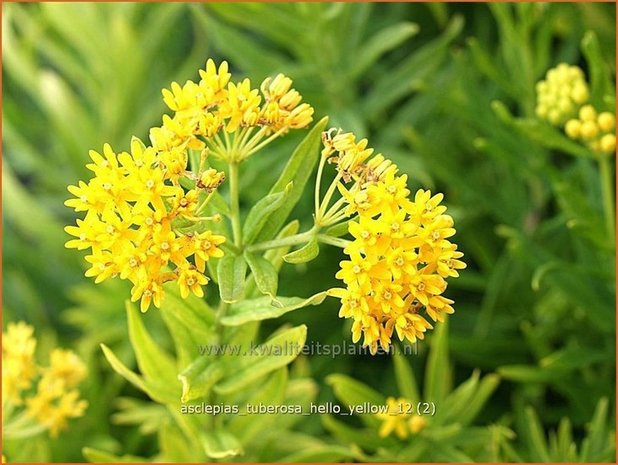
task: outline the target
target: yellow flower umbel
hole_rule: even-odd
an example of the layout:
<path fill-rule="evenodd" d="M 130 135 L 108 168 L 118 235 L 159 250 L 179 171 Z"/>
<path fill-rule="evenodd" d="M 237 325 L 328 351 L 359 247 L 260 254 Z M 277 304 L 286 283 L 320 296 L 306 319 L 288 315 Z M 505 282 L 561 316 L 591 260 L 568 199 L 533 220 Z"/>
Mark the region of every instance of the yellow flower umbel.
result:
<path fill-rule="evenodd" d="M 140 309 L 145 312 L 152 302 L 158 308 L 164 296 L 164 282 L 177 281 L 183 298 L 192 293 L 203 297 L 203 287 L 209 280 L 204 273 L 209 257 L 222 257 L 223 252 L 219 247 L 226 239 L 207 229 L 208 221 L 221 221 L 220 214 L 205 218 L 202 214 L 213 193 L 225 180 L 225 174 L 207 165 L 208 156 L 212 155 L 229 162 L 230 189 L 234 194 L 232 225 L 236 242 L 240 236 L 237 190 L 237 164 L 289 130 L 306 127 L 312 120 L 313 110 L 291 86 L 293 81 L 281 74 L 262 83 L 261 90 L 252 89 L 249 79 L 236 83 L 231 82 L 227 62 L 218 67 L 209 59 L 198 83 L 189 80 L 182 86 L 174 82 L 169 90 L 163 89 L 163 100 L 174 114 L 163 116 L 162 126 L 150 129 L 151 146 L 147 147 L 136 138 L 132 139 L 130 152 L 115 153 L 107 143 L 101 154 L 91 150 L 92 163 L 86 166 L 94 173 L 93 179 L 68 188 L 75 197 L 64 204 L 86 214 L 75 224 L 64 229 L 76 238 L 67 242 L 66 247 L 92 251 L 85 259 L 91 265 L 85 276 L 93 277 L 97 283 L 116 276 L 132 281 L 131 301 L 141 300 Z M 190 150 L 199 151 L 199 165 L 189 169 Z"/>
<path fill-rule="evenodd" d="M 453 301 L 441 295 L 447 287 L 446 278 L 458 276 L 458 270 L 467 266 L 459 259 L 464 255 L 447 239 L 455 234 L 453 219 L 445 213 L 447 208 L 440 205 L 443 194 L 432 195 L 429 191 L 418 190 L 412 201 L 406 185 L 407 175 L 399 175 L 397 166 L 380 154 L 374 155 L 366 140 L 356 141 L 352 133 L 339 134 L 325 133 L 323 157 L 337 164 L 337 175 L 316 215 L 317 222 L 328 225 L 344 217 L 356 215 L 355 220 L 349 222 L 348 229 L 354 240 L 343 249 L 350 259 L 341 262 L 341 269 L 336 275 L 347 287 L 331 289 L 330 294 L 341 299 L 340 317 L 354 319 L 352 327 L 353 341 L 357 343 L 363 335 L 363 344 L 375 354 L 379 343 L 384 350 L 389 349 L 394 332 L 400 340 L 414 341 L 424 338 L 424 333 L 433 326 L 424 317 L 429 316 L 434 321 L 443 321 L 445 314 L 453 313 Z M 326 212 L 327 204 L 335 184 L 343 197 Z"/>
<path fill-rule="evenodd" d="M 96 284 L 116 275 L 133 283 L 131 298 L 134 302 L 141 299 L 141 310 L 146 311 L 152 302 L 158 308 L 164 295 L 163 284 L 169 281 L 179 282 L 182 295 L 186 297 L 189 289 L 199 296 L 204 295 L 201 286 L 209 282 L 204 274 L 206 262 L 210 256 L 220 257 L 224 253 L 217 247 L 225 241 L 222 236 L 213 235 L 210 231 L 199 232 L 189 226 L 215 218 L 200 217 L 200 213 L 213 190 L 223 178 L 222 174 L 207 186 L 200 187 L 195 175 L 186 171 L 187 157 L 185 152 L 180 151 L 174 161 L 180 164 L 178 170 L 167 156 L 171 153 L 158 151 L 151 147 L 146 147 L 135 137 L 131 144 L 131 152 L 115 153 L 107 143 L 102 155 L 94 151 L 89 152 L 93 162 L 88 167 L 95 175 L 88 183 L 80 182 L 78 186 L 70 186 L 69 191 L 77 197 L 64 203 L 79 212 L 86 211 L 85 218 L 77 220 L 77 226 L 69 226 L 64 229 L 76 238 L 67 242 L 67 248 L 92 249 L 86 260 L 91 266 L 86 272 L 86 276 L 95 278 Z M 192 189 L 184 189 L 179 182 L 179 173 L 197 185 Z"/>
<path fill-rule="evenodd" d="M 561 126 L 570 118 L 577 114 L 578 108 L 587 101 L 589 96 L 589 92 L 583 72 L 579 67 L 562 63 L 547 72 L 545 80 L 538 82 L 536 87 L 537 93 L 537 98 L 536 115 L 540 118 L 545 120 L 556 126 Z"/>
<path fill-rule="evenodd" d="M 151 130 L 150 136 L 154 147 L 164 150 L 187 147 L 197 149 L 207 146 L 214 155 L 230 162 L 239 162 L 250 156 L 278 137 L 293 129 L 305 128 L 311 123 L 314 110 L 310 105 L 301 102 L 303 97 L 292 87 L 292 80 L 282 74 L 263 80 L 259 90 L 252 88 L 249 78 L 237 83 L 231 82 L 227 63 L 223 62 L 218 69 L 212 60 L 208 60 L 205 70 L 200 71 L 201 80 L 197 83 L 189 80 L 182 86 L 174 82 L 169 90 L 163 89 L 164 102 L 174 113 L 173 117 L 163 116 L 163 126 Z"/>
<path fill-rule="evenodd" d="M 67 428 L 68 419 L 83 416 L 88 402 L 79 398 L 80 394 L 77 387 L 87 374 L 86 367 L 78 356 L 70 350 L 54 349 L 50 356 L 50 363 L 48 367 L 38 367 L 33 356 L 37 341 L 33 338 L 33 328 L 22 322 L 15 324 L 10 322 L 3 336 L 2 369 L 3 414 L 3 429 L 9 437 L 13 434 L 23 437 L 24 434 L 35 434 L 46 429 L 52 437 L 56 437 L 60 431 Z M 35 394 L 28 393 L 36 378 L 39 378 Z M 25 412 L 20 415 L 15 415 L 15 410 L 25 403 Z M 31 427 L 27 422 L 28 417 L 37 424 Z"/>
<path fill-rule="evenodd" d="M 375 414 L 377 418 L 383 421 L 379 429 L 378 433 L 380 437 L 386 437 L 390 435 L 394 432 L 400 440 L 407 439 L 410 433 L 415 434 L 419 433 L 426 425 L 426 420 L 422 417 L 413 412 L 414 406 L 411 401 L 405 398 L 397 398 L 389 397 L 387 400 L 387 412 Z"/>
<path fill-rule="evenodd" d="M 577 118 L 572 119 L 567 122 L 565 126 L 565 132 L 571 139 L 583 141 L 589 148 L 598 153 L 605 154 L 610 154 L 615 152 L 616 146 L 616 138 L 615 133 L 616 127 L 615 114 L 608 112 L 604 112 L 598 113 L 592 105 L 585 105 L 580 110 Z"/>
<path fill-rule="evenodd" d="M 29 389 L 37 372 L 34 356 L 36 345 L 36 341 L 33 336 L 33 328 L 23 322 L 17 323 L 9 323 L 7 327 L 7 331 L 3 333 L 2 350 L 2 395 L 3 403 L 9 401 L 16 405 L 22 404 L 21 394 L 23 391 Z"/>

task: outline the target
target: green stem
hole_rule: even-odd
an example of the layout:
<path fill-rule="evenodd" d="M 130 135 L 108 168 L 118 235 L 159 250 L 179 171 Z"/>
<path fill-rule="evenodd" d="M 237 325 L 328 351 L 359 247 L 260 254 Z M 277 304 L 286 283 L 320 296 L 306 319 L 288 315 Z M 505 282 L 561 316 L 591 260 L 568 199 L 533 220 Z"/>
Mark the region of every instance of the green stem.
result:
<path fill-rule="evenodd" d="M 314 226 L 312 229 L 302 233 L 278 239 L 276 239 L 255 244 L 248 246 L 246 250 L 250 252 L 272 249 L 287 246 L 302 244 L 311 240 L 311 238 L 317 234 L 318 228 Z"/>
<path fill-rule="evenodd" d="M 615 236 L 615 211 L 614 200 L 613 177 L 610 158 L 606 156 L 601 156 L 599 160 L 603 205 L 607 231 L 612 242 Z"/>
<path fill-rule="evenodd" d="M 235 246 L 240 249 L 242 248 L 242 236 L 240 219 L 239 200 L 238 177 L 238 164 L 233 161 L 229 163 L 230 207 L 231 211 L 230 215 L 232 223 L 233 237 Z"/>
<path fill-rule="evenodd" d="M 315 219 L 317 219 L 319 215 L 320 197 L 320 191 L 321 181 L 324 165 L 325 165 L 326 157 L 322 156 L 321 157 L 316 177 L 315 190 L 314 194 L 315 212 Z"/>
<path fill-rule="evenodd" d="M 342 248 L 344 248 L 348 246 L 351 242 L 351 241 L 343 239 L 330 236 L 323 234 L 319 234 L 317 237 L 320 242 L 335 246 Z"/>

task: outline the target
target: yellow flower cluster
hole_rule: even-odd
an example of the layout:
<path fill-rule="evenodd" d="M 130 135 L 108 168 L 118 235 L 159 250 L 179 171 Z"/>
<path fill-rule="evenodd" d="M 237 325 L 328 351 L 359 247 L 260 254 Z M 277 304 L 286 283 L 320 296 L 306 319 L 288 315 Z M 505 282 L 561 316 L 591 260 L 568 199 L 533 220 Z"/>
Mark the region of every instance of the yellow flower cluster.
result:
<path fill-rule="evenodd" d="M 388 437 L 393 431 L 401 439 L 406 439 L 410 433 L 415 434 L 419 433 L 426 425 L 426 420 L 421 416 L 413 412 L 413 405 L 411 401 L 403 397 L 396 399 L 390 396 L 387 400 L 388 411 L 377 413 L 376 417 L 383 421 L 378 432 L 380 437 Z"/>
<path fill-rule="evenodd" d="M 443 194 L 431 195 L 430 191 L 418 190 L 412 201 L 406 185 L 407 175 L 397 175 L 398 167 L 381 154 L 373 155 L 373 149 L 368 148 L 366 138 L 357 143 L 352 133 L 339 133 L 333 137 L 325 134 L 323 156 L 332 156 L 328 161 L 337 163 L 338 177 L 344 181 L 337 185 L 347 205 L 345 211 L 347 215 L 358 215 L 357 220 L 349 222 L 349 231 L 354 239 L 344 250 L 350 259 L 341 262 L 341 269 L 336 276 L 346 284 L 346 289 L 332 289 L 329 293 L 341 299 L 340 317 L 353 318 L 352 334 L 355 343 L 364 335 L 363 343 L 375 354 L 379 343 L 384 350 L 389 349 L 394 331 L 400 340 L 406 339 L 411 342 L 424 338 L 424 333 L 433 326 L 424 318 L 423 312 L 434 321 L 443 321 L 445 314 L 453 313 L 452 300 L 441 295 L 447 287 L 446 278 L 459 276 L 457 270 L 467 266 L 459 259 L 464 255 L 447 239 L 455 234 L 453 218 L 445 214 L 446 207 L 440 205 Z M 353 183 L 349 188 L 343 183 Z"/>
<path fill-rule="evenodd" d="M 163 283 L 170 281 L 178 282 L 182 296 L 187 297 L 191 291 L 200 298 L 209 279 L 204 274 L 206 262 L 211 258 L 224 255 L 219 247 L 226 238 L 214 234 L 204 226 L 204 222 L 221 220 L 220 216 L 205 217 L 200 216 L 215 189 L 224 181 L 224 173 L 206 166 L 207 157 L 212 154 L 233 163 L 241 161 L 291 129 L 305 127 L 311 122 L 313 110 L 292 87 L 292 81 L 281 74 L 262 83 L 261 90 L 252 89 L 248 79 L 236 84 L 231 82 L 227 62 L 218 67 L 209 59 L 199 82 L 188 81 L 182 86 L 177 83 L 162 91 L 164 101 L 175 115 L 163 115 L 163 125 L 150 130 L 150 147 L 133 138 L 130 152 L 115 153 L 107 143 L 102 154 L 91 150 L 92 163 L 87 166 L 95 175 L 88 183 L 82 181 L 68 189 L 76 197 L 67 201 L 66 205 L 87 214 L 74 225 L 64 229 L 76 238 L 67 242 L 66 247 L 93 250 L 85 259 L 92 265 L 85 274 L 98 282 L 115 276 L 132 281 L 131 301 L 141 300 L 140 309 L 145 312 L 152 302 L 158 308 L 164 296 Z M 198 172 L 188 171 L 189 150 L 201 150 Z"/>
<path fill-rule="evenodd" d="M 558 126 L 563 124 L 570 118 L 576 114 L 580 106 L 588 100 L 589 93 L 583 72 L 579 67 L 562 63 L 547 72 L 545 80 L 538 82 L 536 87 L 537 93 L 537 100 L 536 113 L 539 118 L 549 121 L 553 125 Z"/>
<path fill-rule="evenodd" d="M 191 292 L 203 297 L 202 287 L 209 281 L 204 274 L 206 261 L 211 257 L 218 257 L 224 254 L 218 247 L 225 239 L 208 231 L 182 233 L 184 224 L 200 220 L 198 201 L 214 189 L 223 179 L 223 174 L 209 169 L 196 180 L 194 189 L 185 190 L 179 183 L 180 174 L 186 175 L 187 157 L 184 151 L 158 151 L 151 147 L 146 147 L 134 137 L 130 152 L 115 153 L 107 143 L 102 155 L 94 151 L 89 152 L 94 163 L 86 166 L 94 172 L 94 176 L 87 184 L 83 181 L 67 189 L 76 197 L 64 203 L 78 212 L 86 211 L 85 219 L 77 219 L 77 226 L 66 226 L 65 231 L 76 238 L 67 242 L 65 246 L 81 250 L 90 248 L 93 252 L 85 258 L 91 265 L 85 276 L 94 277 L 97 284 L 114 275 L 133 282 L 131 301 L 141 300 L 141 310 L 146 311 L 151 303 L 159 307 L 164 294 L 162 284 L 168 281 L 178 281 L 183 298 Z"/>
<path fill-rule="evenodd" d="M 8 324 L 7 331 L 3 333 L 2 362 L 2 383 L 3 405 L 12 406 L 10 410 L 25 403 L 27 415 L 49 430 L 50 435 L 55 438 L 62 429 L 67 428 L 67 419 L 81 417 L 87 407 L 87 402 L 79 398 L 78 384 L 87 376 L 86 367 L 78 356 L 71 350 L 55 349 L 51 352 L 49 367 L 39 367 L 36 363 L 34 357 L 36 341 L 33 335 L 33 328 L 23 322 Z M 24 392 L 28 391 L 38 376 L 37 392 L 27 398 Z"/>
<path fill-rule="evenodd" d="M 616 148 L 616 126 L 615 115 L 609 112 L 604 112 L 598 113 L 592 105 L 585 105 L 580 110 L 577 118 L 572 119 L 568 121 L 565 126 L 565 132 L 569 138 L 585 142 L 593 151 L 608 154 L 614 153 Z"/>
<path fill-rule="evenodd" d="M 200 71 L 201 80 L 197 83 L 189 80 L 182 86 L 176 82 L 172 83 L 170 90 L 163 89 L 164 102 L 174 113 L 173 117 L 164 115 L 162 126 L 151 130 L 150 136 L 154 147 L 161 150 L 183 147 L 199 149 L 209 146 L 214 153 L 223 158 L 239 161 L 254 153 L 263 137 L 269 135 L 278 136 L 287 132 L 291 129 L 304 128 L 311 123 L 314 109 L 306 103 L 301 103 L 303 97 L 292 87 L 292 80 L 282 74 L 264 80 L 259 90 L 252 88 L 249 78 L 237 83 L 230 82 L 227 62 L 223 62 L 218 69 L 212 60 L 208 60 L 205 70 Z M 237 132 L 240 128 L 241 136 L 236 138 L 237 143 L 230 147 L 222 143 L 219 137 L 220 131 L 224 130 L 224 134 Z M 257 134 L 252 134 L 253 129 L 258 129 Z"/>

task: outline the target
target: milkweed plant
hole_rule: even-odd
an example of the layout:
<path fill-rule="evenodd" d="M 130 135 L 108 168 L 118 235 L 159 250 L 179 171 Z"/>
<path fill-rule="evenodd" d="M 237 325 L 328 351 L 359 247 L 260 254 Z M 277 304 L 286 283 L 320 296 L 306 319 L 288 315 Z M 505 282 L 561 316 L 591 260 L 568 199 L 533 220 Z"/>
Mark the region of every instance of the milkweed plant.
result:
<path fill-rule="evenodd" d="M 101 152 L 90 151 L 92 177 L 68 188 L 73 197 L 65 203 L 83 217 L 64 229 L 72 238 L 65 247 L 88 251 L 86 275 L 98 283 L 115 278 L 131 281 L 130 302 L 139 302 L 141 313 L 152 307 L 160 308 L 177 347 L 177 362 L 154 343 L 131 303 L 127 305 L 130 336 L 143 377 L 129 370 L 106 345 L 102 349 L 115 370 L 168 408 L 184 435 L 200 437 L 207 457 L 214 458 L 240 454 L 248 438 L 234 435 L 238 418 L 208 432 L 182 410 L 189 402 L 228 403 L 260 377 L 295 360 L 308 332 L 305 325 L 278 331 L 260 347 L 270 349 L 286 344 L 295 346 L 293 353 L 273 354 L 266 350 L 252 361 L 238 357 L 202 357 L 189 341 L 247 345 L 255 334 L 257 322 L 333 298 L 340 302 L 339 317 L 351 319 L 352 342 L 360 342 L 373 354 L 389 350 L 395 339 L 413 344 L 454 311 L 452 300 L 445 296 L 448 280 L 466 266 L 452 237 L 456 234 L 453 220 L 442 203 L 444 196 L 420 188 L 412 194 L 406 177 L 391 160 L 369 147 L 368 141 L 340 128 L 326 129 L 327 117 L 316 123 L 296 148 L 270 192 L 253 206 L 243 220 L 239 206 L 239 180 L 244 162 L 253 156 L 265 156 L 269 144 L 293 131 L 306 130 L 312 124 L 314 111 L 284 74 L 266 78 L 256 90 L 248 79 L 233 83 L 227 63 L 208 60 L 199 82 L 173 83 L 161 92 L 171 114 L 162 116 L 162 125 L 149 130 L 149 145 L 134 136 L 129 151 L 117 151 L 106 143 Z M 333 273 L 343 284 L 308 297 L 278 296 L 278 276 L 282 263 L 301 264 L 312 260 L 328 247 L 341 248 L 346 258 Z M 299 233 L 299 221 L 285 222 L 309 182 L 315 166 L 313 227 Z M 377 433 L 382 437 L 395 433 L 400 439 L 423 429 L 424 421 L 415 415 L 409 425 L 389 418 L 388 411 L 375 417 L 385 421 Z M 212 282 L 218 287 L 218 308 L 214 311 L 204 298 Z M 389 398 L 386 409 L 395 410 L 396 401 Z"/>

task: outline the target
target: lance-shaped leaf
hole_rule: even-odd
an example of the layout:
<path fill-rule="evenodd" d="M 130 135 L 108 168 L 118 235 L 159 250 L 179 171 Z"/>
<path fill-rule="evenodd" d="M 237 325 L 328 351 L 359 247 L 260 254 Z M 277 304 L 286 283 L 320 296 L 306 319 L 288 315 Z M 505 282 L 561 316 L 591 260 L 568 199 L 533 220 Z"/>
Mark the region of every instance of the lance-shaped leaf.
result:
<path fill-rule="evenodd" d="M 285 186 L 284 191 L 272 193 L 258 201 L 249 212 L 243 226 L 243 239 L 244 243 L 249 244 L 253 243 L 256 238 L 268 222 L 272 214 L 282 207 L 288 198 L 294 184 L 292 180 Z"/>
<path fill-rule="evenodd" d="M 229 255 L 222 258 L 219 262 L 217 271 L 220 296 L 223 301 L 227 303 L 232 303 L 236 302 L 242 298 L 244 292 L 245 280 L 247 265 L 245 259 L 241 256 L 235 256 Z"/>
<path fill-rule="evenodd" d="M 261 293 L 269 296 L 271 300 L 276 299 L 276 295 L 278 286 L 278 273 L 277 271 L 270 261 L 260 255 L 248 252 L 245 252 L 245 258 L 250 268 L 255 281 L 256 286 Z"/>
<path fill-rule="evenodd" d="M 386 405 L 386 400 L 383 395 L 368 386 L 345 375 L 339 374 L 332 374 L 327 377 L 326 381 L 333 389 L 335 395 L 344 406 L 345 408 L 349 408 L 366 405 L 381 406 Z M 367 424 L 371 426 L 376 426 L 381 422 L 373 415 L 368 413 L 358 414 L 362 420 Z"/>
<path fill-rule="evenodd" d="M 214 387 L 215 392 L 222 394 L 230 394 L 253 384 L 256 380 L 272 371 L 289 364 L 298 356 L 305 342 L 307 331 L 306 325 L 301 325 L 282 332 L 270 339 L 264 344 L 253 348 L 241 361 L 238 368 Z"/>
<path fill-rule="evenodd" d="M 308 262 L 312 260 L 318 256 L 319 252 L 319 247 L 317 237 L 314 237 L 305 245 L 301 248 L 283 256 L 283 260 L 288 263 L 295 264 L 299 264 Z"/>
<path fill-rule="evenodd" d="M 207 456 L 214 459 L 222 459 L 228 457 L 232 457 L 243 454 L 243 449 L 237 438 L 228 432 L 222 429 L 217 429 L 204 433 L 200 438 Z"/>
<path fill-rule="evenodd" d="M 222 360 L 213 360 L 212 358 L 201 356 L 188 366 L 178 377 L 182 384 L 182 392 L 181 401 L 184 403 L 200 398 L 204 397 L 209 393 L 211 388 L 223 377 L 225 372 Z"/>
<path fill-rule="evenodd" d="M 272 239 L 284 224 L 291 211 L 299 200 L 308 181 L 319 158 L 319 150 L 321 143 L 321 135 L 327 124 L 328 118 L 324 116 L 311 130 L 296 148 L 279 178 L 272 188 L 270 194 L 284 191 L 289 182 L 294 182 L 283 205 L 270 216 L 268 223 L 264 225 L 255 242 L 260 242 Z"/>
<path fill-rule="evenodd" d="M 236 326 L 244 324 L 248 322 L 276 318 L 286 313 L 311 305 L 318 305 L 322 303 L 328 293 L 320 292 L 306 299 L 298 297 L 277 297 L 275 301 L 268 297 L 260 297 L 255 299 L 245 300 L 231 306 L 226 314 L 221 320 L 221 324 L 228 326 Z"/>

